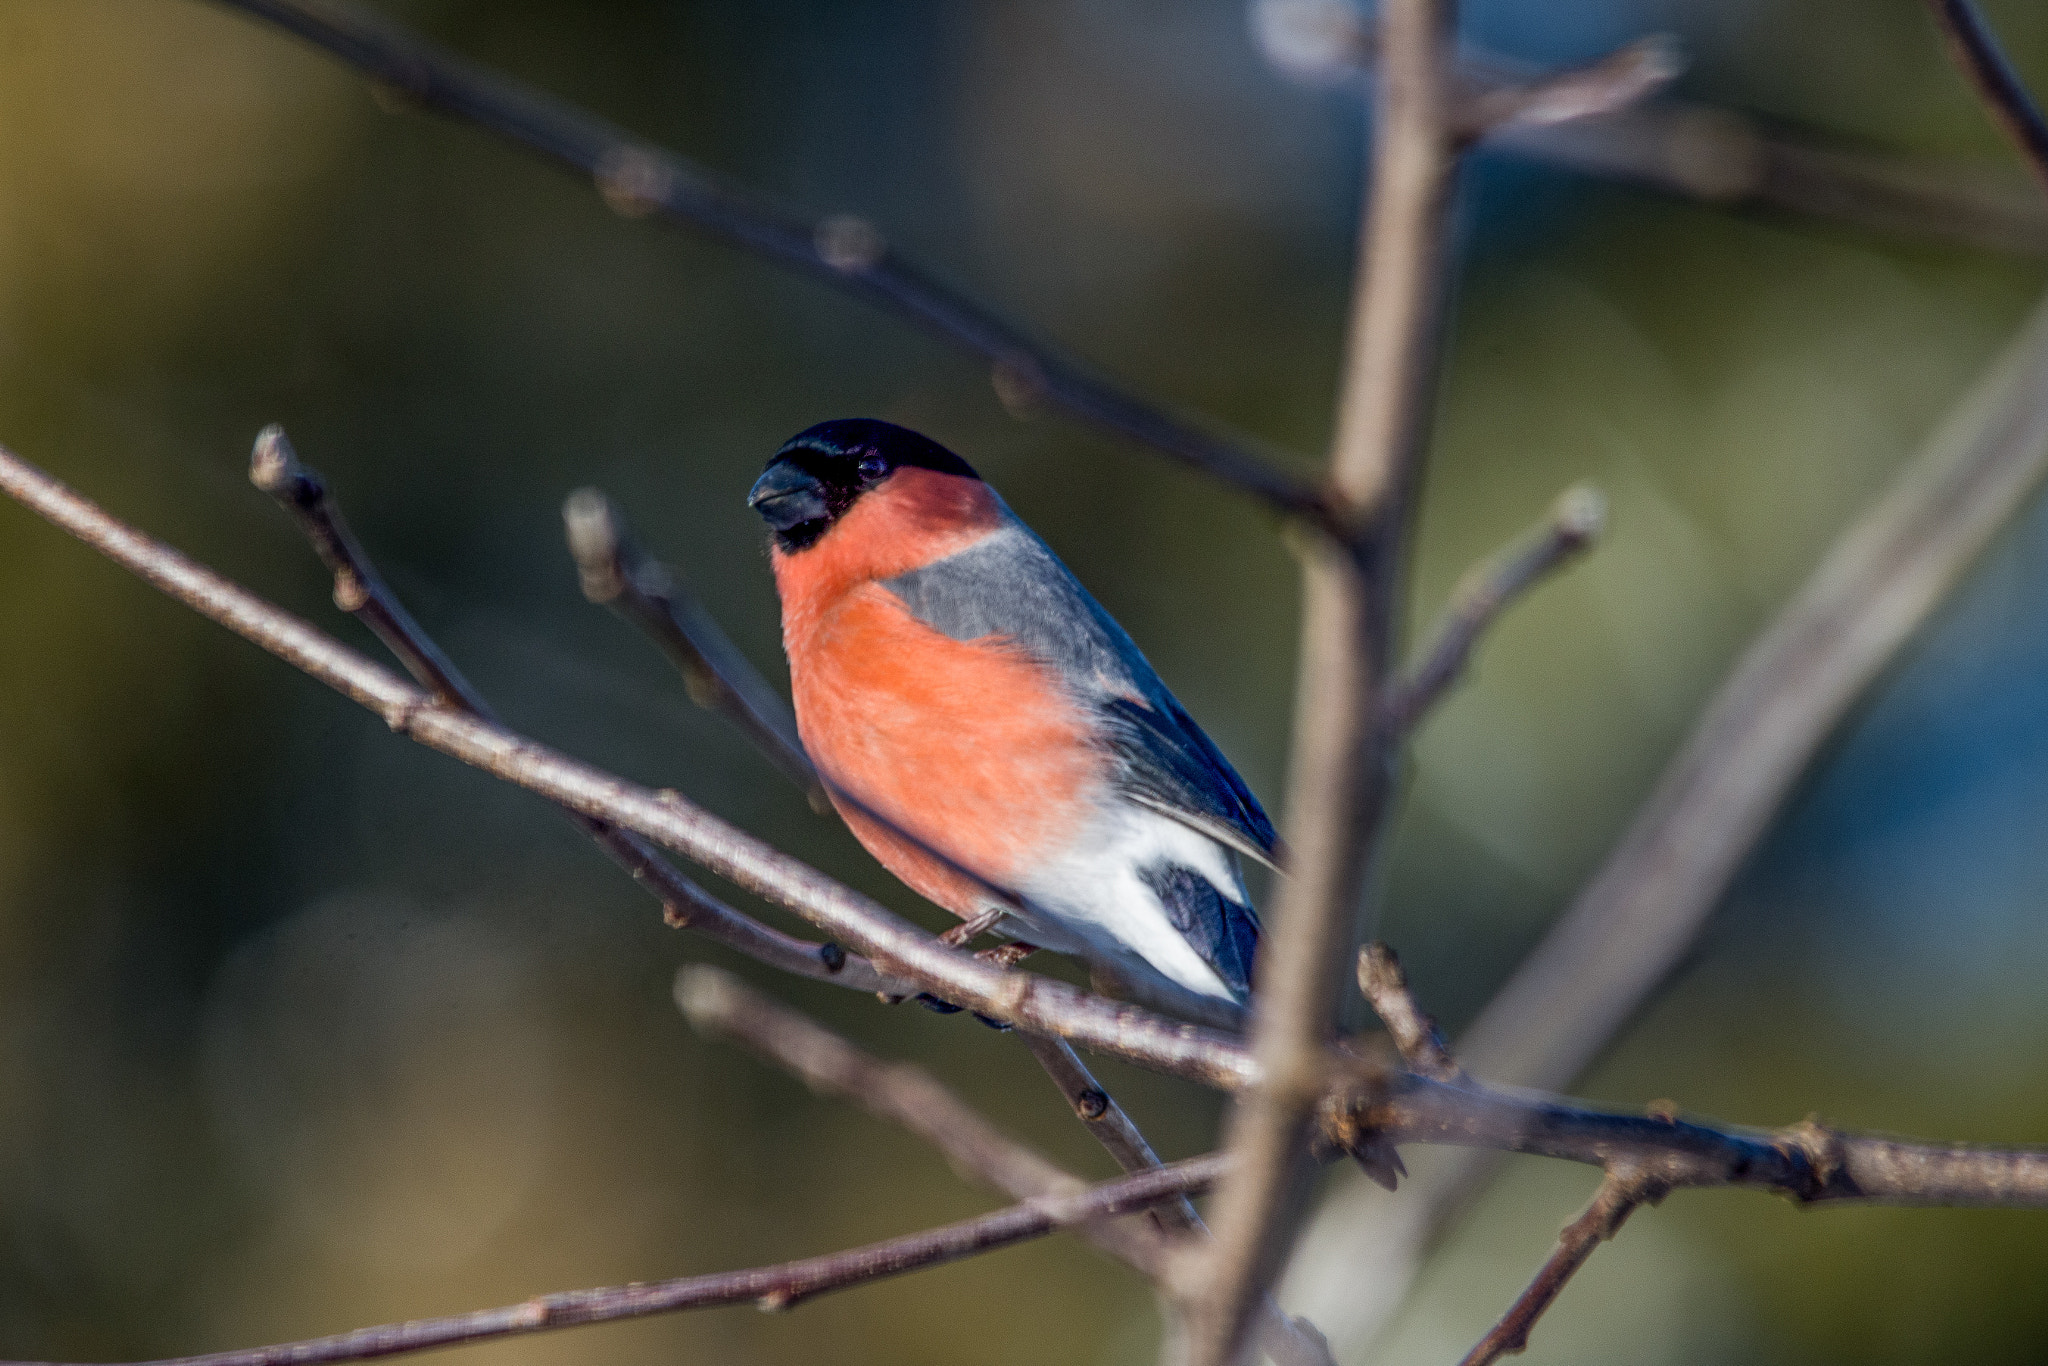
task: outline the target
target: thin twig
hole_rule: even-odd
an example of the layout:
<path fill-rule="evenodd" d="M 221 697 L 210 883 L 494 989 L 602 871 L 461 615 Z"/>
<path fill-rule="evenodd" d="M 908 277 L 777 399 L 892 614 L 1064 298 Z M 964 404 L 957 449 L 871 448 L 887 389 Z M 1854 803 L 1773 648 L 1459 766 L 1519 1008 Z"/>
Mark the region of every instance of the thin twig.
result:
<path fill-rule="evenodd" d="M 354 536 L 321 476 L 300 462 L 282 428 L 273 424 L 259 433 L 251 457 L 250 480 L 292 516 L 334 578 L 335 605 L 364 622 L 439 704 L 496 725 L 498 718 L 482 696 L 405 609 Z M 617 828 L 599 818 L 571 810 L 567 816 L 661 903 L 669 925 L 694 929 L 770 966 L 863 991 L 901 991 L 906 984 L 882 975 L 866 959 L 847 954 L 837 944 L 806 941 L 785 935 L 724 904 L 668 863 L 643 837 Z"/>
<path fill-rule="evenodd" d="M 673 995 L 684 1016 L 698 1032 L 734 1040 L 794 1075 L 813 1091 L 846 1100 L 932 1144 L 959 1176 L 1018 1199 L 1079 1189 L 1085 1183 L 1003 1133 L 924 1070 L 911 1064 L 883 1062 L 794 1010 L 750 988 L 730 973 L 697 963 L 678 970 Z M 1125 1224 L 1101 1224 L 1088 1231 L 1092 1240 L 1153 1275 L 1158 1271 L 1157 1243 L 1140 1246 Z"/>
<path fill-rule="evenodd" d="M 696 1029 L 736 1040 L 795 1075 L 814 1091 L 851 1101 L 934 1145 L 959 1175 L 1019 1199 L 1082 1188 L 1082 1181 L 1004 1134 L 922 1069 L 908 1064 L 882 1062 L 822 1026 L 715 968 L 692 964 L 678 972 L 675 989 L 678 1004 Z M 1260 1345 L 1279 1366 L 1331 1366 L 1326 1344 L 1312 1327 L 1289 1318 L 1269 1303 L 1259 1325 Z M 1082 1235 L 1157 1282 L 1166 1272 L 1168 1244 L 1156 1233 L 1123 1221 L 1085 1226 Z M 1067 1049 L 1079 1077 L 1087 1079 L 1080 1108 L 1097 1111 L 1090 1127 L 1112 1112 L 1122 1114 Z M 1155 1205 L 1150 1212 L 1185 1211 L 1170 1217 L 1176 1233 L 1202 1229 L 1186 1200 Z M 1120 1163 L 1128 1171 L 1154 1170 L 1161 1165 L 1133 1125 L 1127 1131 L 1145 1160 Z"/>
<path fill-rule="evenodd" d="M 1502 1084 L 1552 1091 L 1563 1090 L 1682 957 L 1796 781 L 1843 716 L 1911 639 L 1991 540 L 2025 505 L 2048 468 L 2048 302 L 2043 302 L 1979 383 L 1952 409 L 1875 504 L 1842 532 L 1801 588 L 1741 656 L 1603 866 L 1459 1042 L 1458 1055 L 1471 1072 Z M 1417 1179 L 1397 1206 L 1360 1184 L 1327 1202 L 1297 1264 L 1296 1300 L 1346 1351 L 1375 1335 L 1392 1311 L 1393 1299 L 1363 1294 L 1350 1268 L 1368 1260 L 1388 1263 L 1377 1282 L 1402 1285 L 1423 1252 L 1495 1162 L 1475 1152 Z"/>
<path fill-rule="evenodd" d="M 599 489 L 587 488 L 571 493 L 563 508 L 566 537 L 586 599 L 607 607 L 651 637 L 682 674 L 690 700 L 733 724 L 786 776 L 804 790 L 816 811 L 829 810 L 825 790 L 801 743 L 790 710 L 670 568 L 644 554 L 615 506 Z"/>
<path fill-rule="evenodd" d="M 1154 1149 L 1120 1106 L 1064 1040 L 1054 1037 L 1024 1034 L 1025 1043 L 1081 1121 L 1124 1171 L 1138 1171 L 1161 1165 Z M 1151 1212 L 1166 1233 L 1181 1233 L 1199 1230 L 1204 1226 L 1191 1204 L 1176 1205 L 1161 1205 Z"/>
<path fill-rule="evenodd" d="M 322 477 L 300 462 L 282 427 L 272 423 L 259 432 L 252 450 L 249 477 L 256 488 L 272 497 L 295 521 L 333 577 L 332 597 L 336 607 L 364 623 L 422 686 L 430 690 L 441 703 L 493 721 L 496 714 L 441 649 L 416 622 L 384 580 L 348 526 Z"/>
<path fill-rule="evenodd" d="M 1035 1034 L 1023 1034 L 1028 1047 L 1081 1120 L 1123 1170 L 1131 1173 L 1161 1165 L 1158 1156 L 1134 1122 L 1063 1039 Z M 1335 1366 L 1325 1336 L 1306 1319 L 1287 1315 L 1269 1293 L 1261 1300 L 1254 1327 L 1261 1349 L 1279 1366 Z M 1156 1205 L 1149 1214 L 1168 1235 L 1189 1234 L 1206 1237 L 1209 1231 L 1191 1202 Z"/>
<path fill-rule="evenodd" d="M 421 107 L 469 123 L 587 177 L 616 212 L 700 230 L 882 306 L 989 362 L 1003 390 L 1115 432 L 1234 486 L 1283 512 L 1329 526 L 1330 507 L 1316 484 L 1280 469 L 1250 449 L 1246 441 L 1208 431 L 1116 387 L 1087 366 L 1010 323 L 907 261 L 866 220 L 844 215 L 808 222 L 722 181 L 707 169 L 502 74 L 462 61 L 396 26 L 337 0 L 218 0 L 222 5 L 285 28 Z"/>
<path fill-rule="evenodd" d="M 631 1285 L 549 1294 L 501 1308 L 378 1326 L 324 1338 L 145 1363 L 136 1366 L 299 1366 L 368 1359 L 561 1328 L 750 1302 L 765 1310 L 781 1310 L 826 1293 L 992 1251 L 1063 1229 L 1138 1211 L 1160 1201 L 1207 1188 L 1227 1166 L 1227 1158 L 1214 1154 L 1074 1191 L 1035 1197 L 991 1214 L 833 1254 L 751 1269 Z M 0 1366 L 54 1366 L 50 1363 L 0 1362 Z"/>
<path fill-rule="evenodd" d="M 1448 249 L 1448 213 L 1457 167 L 1451 0 L 1390 0 L 1382 9 L 1383 59 L 1348 355 L 1330 464 L 1330 480 L 1360 531 L 1345 555 L 1312 546 L 1305 558 L 1301 660 L 1286 810 L 1291 861 L 1257 971 L 1252 1047 L 1260 1078 L 1232 1111 L 1227 1148 L 1239 1161 L 1214 1202 L 1215 1243 L 1190 1288 L 1188 1366 L 1232 1366 L 1254 1308 L 1269 1290 L 1299 1227 L 1313 1165 L 1307 1141 L 1326 1084 L 1320 1070 L 1354 943 L 1355 914 L 1393 789 L 1392 736 L 1380 719 L 1416 489 L 1434 401 Z"/>
<path fill-rule="evenodd" d="M 1504 1356 L 1519 1354 L 1527 1348 L 1529 1332 L 1600 1243 L 1612 1239 L 1632 1212 L 1641 1204 L 1658 1202 L 1664 1192 L 1656 1183 L 1645 1180 L 1625 1165 L 1619 1164 L 1608 1172 L 1588 1209 L 1561 1232 L 1558 1245 L 1529 1285 L 1501 1319 L 1463 1359 L 1459 1366 L 1490 1366 Z"/>
<path fill-rule="evenodd" d="M 1464 1079 L 1463 1069 L 1457 1063 L 1434 1019 L 1421 1008 L 1409 987 L 1407 976 L 1394 950 L 1377 940 L 1360 951 L 1357 971 L 1361 991 L 1385 1026 L 1408 1068 L 1420 1076 L 1455 1083 Z"/>
<path fill-rule="evenodd" d="M 1543 578 L 1570 562 L 1597 539 L 1605 519 L 1605 500 L 1596 489 L 1579 485 L 1559 497 L 1543 527 L 1465 573 L 1453 593 L 1450 609 L 1412 671 L 1392 686 L 1386 702 L 1387 724 L 1398 733 L 1410 730 L 1461 676 L 1480 637 L 1509 604 Z"/>
<path fill-rule="evenodd" d="M 2048 121 L 2003 53 L 1995 35 L 1971 0 L 1926 0 L 1941 27 L 1953 58 L 1972 83 L 1997 122 L 2019 149 L 2044 188 L 2048 190 Z"/>
<path fill-rule="evenodd" d="M 1065 1040 L 1044 1035 L 1022 1034 L 1029 1049 L 1083 1123 L 1124 1171 L 1133 1172 L 1159 1166 L 1161 1161 L 1136 1125 Z M 1254 1327 L 1260 1347 L 1278 1366 L 1335 1366 L 1325 1336 L 1306 1319 L 1289 1316 L 1268 1293 L 1261 1301 Z M 1206 1237 L 1209 1231 L 1189 1200 L 1155 1206 L 1148 1214 L 1167 1235 L 1188 1234 Z"/>
<path fill-rule="evenodd" d="M 1471 141 L 1510 127 L 1528 128 L 1547 127 L 1614 114 L 1668 86 L 1683 70 L 1684 60 L 1674 38 L 1655 34 L 1626 45 L 1605 57 L 1587 65 L 1545 74 L 1519 84 L 1484 84 L 1466 99 L 1459 115 L 1459 134 Z"/>
<path fill-rule="evenodd" d="M 1509 122 L 1490 131 L 1486 146 L 1589 176 L 1615 180 L 1709 205 L 1767 207 L 1838 221 L 1884 234 L 1960 244 L 1982 250 L 2031 256 L 2048 255 L 2048 207 L 2031 183 L 1974 167 L 1819 142 L 1726 108 L 1662 97 L 1652 102 L 1556 123 Z M 1377 30 L 1350 0 L 1260 0 L 1253 7 L 1255 33 L 1278 68 L 1317 86 L 1355 82 L 1369 72 L 1377 49 Z M 1544 80 L 1542 72 L 1499 56 L 1467 50 L 1458 66 L 1462 84 L 1472 92 L 1518 88 Z"/>

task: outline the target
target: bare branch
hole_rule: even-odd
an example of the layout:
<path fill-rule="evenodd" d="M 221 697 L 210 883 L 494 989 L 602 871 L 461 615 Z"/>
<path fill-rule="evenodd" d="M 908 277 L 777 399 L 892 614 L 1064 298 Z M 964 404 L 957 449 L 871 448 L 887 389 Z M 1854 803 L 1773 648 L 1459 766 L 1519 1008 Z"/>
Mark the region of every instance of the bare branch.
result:
<path fill-rule="evenodd" d="M 1567 1084 L 1681 955 L 1793 784 L 1842 715 L 1913 634 L 2048 472 L 2048 304 L 2042 305 L 1992 369 L 1942 423 L 1878 502 L 1846 530 L 1776 620 L 1747 649 L 1603 868 L 1461 1041 L 1459 1052 L 1472 1071 L 1513 1084 L 1554 1090 Z"/>
<path fill-rule="evenodd" d="M 1588 1209 L 1561 1232 L 1557 1248 L 1501 1320 L 1463 1359 L 1460 1366 L 1490 1366 L 1504 1356 L 1525 1351 L 1531 1329 L 1602 1240 L 1612 1239 L 1635 1208 L 1644 1203 L 1656 1203 L 1664 1192 L 1655 1182 L 1643 1179 L 1622 1163 L 1609 1170 Z"/>
<path fill-rule="evenodd" d="M 251 455 L 250 482 L 270 496 L 292 517 L 332 576 L 334 605 L 363 622 L 422 686 L 428 688 L 440 702 L 486 719 L 495 719 L 487 703 L 413 618 L 384 581 L 346 523 L 323 478 L 300 462 L 282 427 L 273 423 L 259 431 Z"/>
<path fill-rule="evenodd" d="M 645 555 L 617 509 L 601 490 L 586 488 L 571 494 L 562 508 L 567 540 L 586 598 L 606 606 L 650 636 L 683 676 L 690 700 L 733 724 L 788 778 L 804 789 L 815 811 L 829 810 L 825 790 L 801 743 L 788 706 L 731 641 L 671 569 Z"/>
<path fill-rule="evenodd" d="M 136 1366 L 301 1366 L 375 1358 L 554 1329 L 751 1302 L 765 1310 L 783 1310 L 820 1295 L 987 1252 L 1063 1229 L 1135 1212 L 1163 1200 L 1206 1189 L 1226 1167 L 1228 1160 L 1218 1153 L 1078 1190 L 1038 1196 L 991 1214 L 833 1254 L 758 1268 L 624 1286 L 548 1294 L 502 1308 L 372 1327 L 324 1338 L 145 1363 Z M 51 1363 L 0 1362 L 0 1366 L 55 1366 Z"/>
<path fill-rule="evenodd" d="M 1024 1040 L 1036 1059 L 1086 1127 L 1124 1171 L 1139 1171 L 1160 1165 L 1158 1157 L 1141 1132 L 1065 1041 L 1054 1037 L 1026 1034 Z M 1164 1232 L 1180 1234 L 1204 1228 L 1191 1204 L 1156 1206 L 1151 1213 Z"/>
<path fill-rule="evenodd" d="M 720 180 L 708 170 L 590 114 L 490 70 L 461 61 L 398 27 L 336 0 L 218 0 L 222 4 L 292 32 L 425 109 L 467 122 L 587 177 L 616 212 L 701 230 L 784 266 L 801 271 L 902 316 L 990 363 L 999 389 L 1117 433 L 1225 482 L 1280 511 L 1334 527 L 1322 490 L 1253 453 L 1244 440 L 1215 434 L 1128 393 L 900 257 L 871 223 L 847 215 L 808 222 Z"/>
<path fill-rule="evenodd" d="M 1500 85 L 1484 84 L 1468 98 L 1460 117 L 1460 135 L 1474 140 L 1506 127 L 1547 127 L 1616 113 L 1663 89 L 1681 73 L 1685 61 L 1675 39 L 1665 35 L 1652 35 L 1629 44 L 1591 64 L 1547 74 L 1521 84 Z"/>
<path fill-rule="evenodd" d="M 1360 528 L 1346 555 L 1311 547 L 1305 561 L 1301 657 L 1286 812 L 1291 861 L 1258 963 L 1251 1038 L 1259 1079 L 1232 1110 L 1227 1147 L 1238 1163 L 1214 1203 L 1216 1241 L 1190 1290 L 1188 1366 L 1232 1366 L 1251 1315 L 1270 1287 L 1297 1232 L 1313 1166 L 1307 1142 L 1325 1086 L 1322 1061 L 1353 947 L 1355 915 L 1392 792 L 1393 737 L 1381 720 L 1413 500 L 1434 403 L 1448 243 L 1448 214 L 1457 165 L 1451 0 L 1390 0 L 1382 9 L 1383 60 L 1347 358 L 1330 463 L 1331 483 Z M 1388 1181 L 1393 1160 L 1363 1140 L 1350 1146 Z"/>
<path fill-rule="evenodd" d="M 1409 1070 L 1430 1079 L 1449 1083 L 1465 1079 L 1434 1019 L 1423 1011 L 1410 989 L 1405 971 L 1393 950 L 1382 942 L 1373 942 L 1360 951 L 1357 974 L 1362 992 L 1386 1027 Z"/>
<path fill-rule="evenodd" d="M 1968 77 L 1997 122 L 2021 152 L 2044 188 L 2048 190 L 2048 122 L 2000 48 L 1995 34 L 1971 0 L 1928 0 L 1928 5 L 1942 29 L 1953 58 Z"/>
<path fill-rule="evenodd" d="M 1772 1132 L 1682 1119 L 1663 1110 L 1648 1116 L 1601 1111 L 1531 1093 L 1465 1083 L 1449 1084 L 1402 1071 L 1357 1084 L 1372 1094 L 1359 1102 L 1347 1118 L 1359 1131 L 1389 1142 L 1457 1146 L 1536 1155 L 1601 1167 L 1625 1160 L 1643 1176 L 1669 1187 L 1739 1187 L 1768 1191 L 1804 1204 L 1855 1202 L 1904 1206 L 2048 1209 L 2048 1150 L 1993 1148 L 1907 1142 L 1834 1130 L 1812 1119 Z"/>
<path fill-rule="evenodd" d="M 733 1040 L 788 1071 L 814 1091 L 856 1103 L 871 1114 L 903 1128 L 937 1148 L 960 1177 L 1017 1198 L 1079 1190 L 1085 1183 L 1006 1135 L 921 1068 L 910 1064 L 883 1062 L 815 1022 L 755 990 L 721 969 L 699 964 L 680 968 L 673 991 L 681 1012 L 699 1032 Z M 1125 1225 L 1103 1224 L 1089 1230 L 1091 1240 L 1133 1262 L 1150 1275 L 1158 1271 L 1156 1242 L 1139 1246 Z"/>
<path fill-rule="evenodd" d="M 1956 243 L 1983 250 L 2032 256 L 2048 254 L 2048 210 L 2035 188 L 2018 179 L 1977 168 L 1823 143 L 1785 132 L 1732 110 L 1685 101 L 1663 99 L 1549 125 L 1513 122 L 1495 128 L 1486 139 L 1489 146 L 1591 176 L 1611 179 L 1714 205 L 1757 205 L 1830 219 L 1886 234 Z M 1277 68 L 1320 86 L 1355 81 L 1368 70 L 1377 49 L 1377 31 L 1349 0 L 1255 0 L 1252 30 Z M 1544 79 L 1541 72 L 1497 55 L 1468 51 L 1459 67 L 1466 88 L 1481 91 L 1521 87 Z"/>
<path fill-rule="evenodd" d="M 1818 567 L 1732 670 L 1606 862 L 1460 1041 L 1458 1054 L 1469 1071 L 1503 1084 L 1552 1091 L 1564 1089 L 1682 956 L 1801 773 L 1847 711 L 1942 601 L 1993 536 L 2026 504 L 2048 466 L 2048 302 L 2042 303 L 1989 372 L 1936 428 L 1879 501 L 1840 534 Z M 1416 1180 L 1397 1210 L 1362 1185 L 1335 1194 L 1318 1216 L 1310 1254 L 1297 1263 L 1299 1302 L 1342 1345 L 1372 1336 L 1392 1311 L 1392 1300 L 1360 1294 L 1353 1275 L 1315 1269 L 1392 1259 L 1380 1281 L 1396 1285 L 1494 1163 L 1476 1152 Z M 1397 1257 L 1384 1249 L 1397 1226 L 1406 1250 Z"/>
<path fill-rule="evenodd" d="M 582 813 L 642 834 L 751 891 L 792 910 L 876 962 L 879 970 L 1006 1023 L 1048 1033 L 1228 1090 L 1241 1084 L 1253 1069 L 1249 1053 L 1228 1033 L 1178 1022 L 1030 973 L 1010 973 L 952 949 L 883 908 L 672 792 L 635 785 L 501 727 L 452 710 L 299 619 L 128 525 L 0 447 L 0 490 L 161 590 L 377 714 L 396 732 Z"/>
<path fill-rule="evenodd" d="M 252 453 L 250 480 L 289 512 L 333 576 L 335 605 L 364 622 L 438 703 L 495 725 L 497 719 L 490 706 L 404 608 L 353 535 L 321 476 L 300 462 L 282 428 L 273 424 L 259 434 Z M 901 991 L 907 984 L 881 975 L 867 960 L 846 953 L 836 944 L 805 941 L 782 934 L 725 905 L 668 863 L 644 838 L 572 809 L 565 814 L 661 903 L 667 924 L 691 928 L 774 968 L 864 991 Z"/>
<path fill-rule="evenodd" d="M 1449 689 L 1462 674 L 1481 635 L 1514 599 L 1572 560 L 1597 538 L 1605 520 L 1605 500 L 1597 490 L 1584 485 L 1571 488 L 1556 501 L 1544 526 L 1466 573 L 1453 592 L 1450 610 L 1411 674 L 1392 687 L 1386 703 L 1387 723 L 1396 733 L 1408 731 Z"/>
<path fill-rule="evenodd" d="M 1083 1182 L 1005 1135 L 922 1069 L 908 1064 L 882 1062 L 832 1032 L 715 968 L 689 965 L 677 973 L 676 1001 L 696 1029 L 732 1038 L 795 1074 L 815 1091 L 848 1100 L 932 1143 L 964 1179 L 989 1185 L 1016 1199 L 1080 1189 Z M 1279 1366 L 1331 1366 L 1326 1344 L 1312 1327 L 1288 1318 L 1269 1302 L 1259 1324 L 1260 1345 Z M 1084 1236 L 1157 1282 L 1166 1274 L 1168 1244 L 1155 1233 L 1124 1223 L 1100 1223 L 1083 1228 Z M 1078 1108 L 1092 1126 L 1120 1112 L 1065 1045 L 1055 1043 L 1074 1064 L 1056 1079 L 1065 1082 L 1085 1079 Z M 1183 1211 L 1170 1217 L 1176 1232 L 1201 1232 L 1201 1225 L 1188 1202 L 1156 1204 L 1149 1213 Z M 1161 1165 L 1127 1118 L 1122 1124 L 1144 1158 L 1123 1164 L 1127 1171 L 1154 1170 Z"/>

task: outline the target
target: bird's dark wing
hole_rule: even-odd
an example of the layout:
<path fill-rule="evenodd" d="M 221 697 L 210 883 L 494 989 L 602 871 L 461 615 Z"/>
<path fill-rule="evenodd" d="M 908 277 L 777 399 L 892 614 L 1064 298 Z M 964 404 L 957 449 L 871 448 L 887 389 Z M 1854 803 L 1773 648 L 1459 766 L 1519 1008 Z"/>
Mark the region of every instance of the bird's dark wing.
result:
<path fill-rule="evenodd" d="M 1110 698 L 1105 705 L 1113 746 L 1125 765 L 1123 784 L 1131 799 L 1177 820 L 1268 867 L 1278 867 L 1278 839 L 1270 820 L 1233 768 L 1163 687 L 1158 699 L 1150 705 L 1122 697 Z"/>
<path fill-rule="evenodd" d="M 882 582 L 919 619 L 956 640 L 976 640 L 998 635 L 1058 671 L 1073 696 L 1099 711 L 1106 742 L 1121 763 L 1120 783 L 1130 798 L 1270 867 L 1277 863 L 1277 838 L 1272 824 L 1237 773 L 1166 688 L 1132 640 L 1035 534 L 1016 520 L 965 551 Z"/>
<path fill-rule="evenodd" d="M 1201 872 L 1170 863 L 1141 869 L 1139 875 L 1158 897 L 1172 924 L 1218 975 L 1235 999 L 1241 1002 L 1249 997 L 1260 926 L 1253 908 L 1223 895 Z"/>

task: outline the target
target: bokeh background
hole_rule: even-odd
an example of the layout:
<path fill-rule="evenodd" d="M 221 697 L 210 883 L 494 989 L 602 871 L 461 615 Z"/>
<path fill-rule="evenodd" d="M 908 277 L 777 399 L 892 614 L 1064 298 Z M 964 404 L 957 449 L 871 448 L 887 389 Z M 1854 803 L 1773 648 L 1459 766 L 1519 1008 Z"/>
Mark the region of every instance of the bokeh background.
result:
<path fill-rule="evenodd" d="M 822 1251 L 990 1208 L 921 1146 L 684 1027 L 668 995 L 677 964 L 723 954 L 661 927 L 648 901 L 544 805 L 421 749 L 15 509 L 0 506 L 0 1357 L 110 1360 L 193 1352 Z M 781 677 L 774 599 L 745 487 L 783 437 L 823 417 L 871 413 L 918 425 L 968 454 L 1109 605 L 1270 804 L 1282 789 L 1296 578 L 1271 519 L 1213 485 L 1056 419 L 1006 414 L 984 369 L 881 315 L 717 245 L 615 217 L 587 188 L 463 128 L 384 110 L 361 80 L 287 38 L 198 0 L 0 0 L 0 440 L 148 528 L 361 644 L 289 525 L 243 476 L 256 429 L 283 421 L 418 614 L 516 726 L 640 779 L 674 786 L 910 913 L 938 922 L 679 689 L 651 648 L 577 593 L 557 514 L 572 487 L 607 487 L 764 670 Z M 1608 542 L 1517 611 L 1419 742 L 1380 925 L 1447 1024 L 1467 1021 L 1596 863 L 1734 653 L 1996 350 L 2048 277 L 2040 262 L 1880 237 L 1785 214 L 1705 208 L 1484 156 L 1466 181 L 1462 282 L 1417 567 L 1416 615 L 1425 621 L 1461 568 L 1585 478 L 1613 499 Z M 868 214 L 913 255 L 1152 394 L 1312 457 L 1326 441 L 1350 263 L 1363 129 L 1350 98 L 1291 85 L 1264 66 L 1234 0 L 757 0 L 753 3 L 388 0 L 385 11 L 797 205 Z M 2047 1140 L 2048 512 L 2023 517 L 1832 746 L 1682 973 L 1581 1084 L 1584 1094 L 1774 1124 L 1802 1117 L 1975 1140 Z M 1532 1362 L 2023 1362 L 2048 1356 L 2048 1220 L 2037 1214 L 1792 1209 L 1751 1193 L 1689 1193 L 1637 1218 L 1538 1331 Z M 1681 90 L 1867 146 L 2011 164 L 1909 0 L 1471 0 L 1466 35 L 1529 61 L 1581 60 L 1648 29 L 1677 32 L 1695 58 Z M 1074 1242 L 1052 1240 L 767 1317 L 743 1308 L 466 1349 L 479 1363 L 1149 1361 L 1158 1318 L 1143 1284 Z M 1377 1360 L 1453 1361 L 1497 1313 L 1592 1186 L 1584 1170 L 1516 1163 L 1432 1262 Z M 1013 1130 L 1081 1171 L 1108 1169 L 1019 1046 L 968 1022 L 780 980 L 772 988 L 887 1055 L 919 1059 Z M 1210 1143 L 1219 1105 L 1197 1089 L 1107 1066 L 1119 1095 L 1173 1155 Z M 1990 6 L 2023 70 L 2048 87 L 2048 11 L 2014 0 Z"/>

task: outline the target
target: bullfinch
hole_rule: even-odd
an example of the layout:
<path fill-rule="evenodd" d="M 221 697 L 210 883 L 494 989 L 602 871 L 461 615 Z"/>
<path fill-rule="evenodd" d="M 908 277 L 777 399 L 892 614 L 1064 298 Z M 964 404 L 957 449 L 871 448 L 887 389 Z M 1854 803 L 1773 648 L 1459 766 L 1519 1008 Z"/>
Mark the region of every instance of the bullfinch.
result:
<path fill-rule="evenodd" d="M 1165 980 L 1201 997 L 1245 1003 L 1260 927 L 1242 878 L 1239 855 L 1272 865 L 1277 859 L 1275 829 L 1241 778 L 1163 684 L 1131 639 L 1046 545 L 962 459 L 923 435 L 880 420 L 849 419 L 815 425 L 781 447 L 751 490 L 748 503 L 768 524 L 799 735 L 855 836 L 897 878 L 964 921 L 958 929 L 993 929 L 1022 942 L 1095 961 L 1129 984 Z"/>

